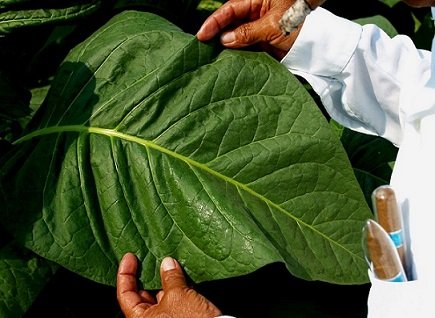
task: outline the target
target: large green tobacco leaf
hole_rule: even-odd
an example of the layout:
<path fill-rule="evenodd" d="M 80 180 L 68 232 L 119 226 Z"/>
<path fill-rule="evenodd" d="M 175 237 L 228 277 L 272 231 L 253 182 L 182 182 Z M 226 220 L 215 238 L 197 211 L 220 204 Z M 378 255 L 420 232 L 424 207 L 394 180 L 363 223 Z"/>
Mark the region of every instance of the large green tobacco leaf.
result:
<path fill-rule="evenodd" d="M 0 11 L 0 35 L 4 35 L 10 33 L 15 30 L 25 27 L 31 27 L 56 23 L 63 23 L 85 17 L 93 13 L 102 6 L 102 2 L 97 0 L 91 0 L 87 3 L 73 3 L 69 6 L 61 7 L 43 7 L 37 8 L 15 9 L 9 10 L 4 12 Z"/>
<path fill-rule="evenodd" d="M 39 294 L 39 293 L 56 271 L 57 265 L 41 258 L 28 251 L 21 250 L 12 244 L 0 248 L 0 317 L 14 318 L 23 316 Z"/>
<path fill-rule="evenodd" d="M 342 143 L 351 162 L 356 177 L 365 196 L 367 202 L 371 207 L 371 196 L 374 189 L 382 185 L 389 184 L 392 172 L 392 167 L 396 159 L 398 148 L 386 139 L 376 136 L 359 133 L 343 127 L 335 121 L 331 120 L 331 124 L 335 129 L 339 131 L 339 135 Z"/>
<path fill-rule="evenodd" d="M 303 86 L 280 64 L 263 53 L 221 49 L 217 45 L 202 43 L 155 14 L 127 11 L 116 16 L 92 36 L 71 52 L 59 71 L 44 102 L 23 136 L 1 163 L 0 187 L 1 220 L 20 242 L 38 254 L 95 281 L 114 285 L 119 258 L 127 251 L 133 251 L 142 262 L 140 280 L 149 288 L 160 287 L 159 264 L 163 256 L 170 255 L 178 259 L 192 279 L 198 282 L 242 275 L 273 262 L 284 262 L 291 273 L 306 280 L 319 280 L 342 284 L 366 283 L 366 266 L 361 249 L 361 228 L 371 214 L 339 140 Z"/>

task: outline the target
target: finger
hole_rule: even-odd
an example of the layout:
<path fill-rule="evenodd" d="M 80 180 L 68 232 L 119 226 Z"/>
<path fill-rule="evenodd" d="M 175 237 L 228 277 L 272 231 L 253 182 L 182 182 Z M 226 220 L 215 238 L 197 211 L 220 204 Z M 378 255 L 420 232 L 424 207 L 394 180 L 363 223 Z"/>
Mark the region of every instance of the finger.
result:
<path fill-rule="evenodd" d="M 158 292 L 156 296 L 157 302 L 160 302 L 162 299 L 164 295 L 164 291 L 162 290 Z"/>
<path fill-rule="evenodd" d="M 180 266 L 176 260 L 170 257 L 165 257 L 161 264 L 160 271 L 162 282 L 162 286 L 164 291 L 179 287 L 184 288 L 182 287 L 187 287 L 184 275 L 182 270 Z"/>
<path fill-rule="evenodd" d="M 255 21 L 242 24 L 233 30 L 222 34 L 221 39 L 221 43 L 225 46 L 231 48 L 240 48 L 253 45 L 262 42 L 274 42 L 278 38 L 283 36 L 279 26 L 279 15 L 275 13 L 271 13 Z"/>
<path fill-rule="evenodd" d="M 206 41 L 211 39 L 214 37 L 229 25 L 246 18 L 250 16 L 255 12 L 259 11 L 261 7 L 261 1 L 253 1 L 255 0 L 248 1 L 243 0 L 239 1 L 229 1 L 224 4 L 208 17 L 202 25 L 196 36 L 201 41 Z"/>
<path fill-rule="evenodd" d="M 121 260 L 118 270 L 117 277 L 117 298 L 122 311 L 127 315 L 132 313 L 139 304 L 143 303 L 143 297 L 138 293 L 137 286 L 136 277 L 137 265 L 137 260 L 134 254 L 130 253 L 126 253 Z"/>
<path fill-rule="evenodd" d="M 137 291 L 136 275 L 137 267 L 137 260 L 134 254 L 130 253 L 126 253 L 121 260 L 118 268 L 117 279 L 117 288 L 118 292 L 122 293 L 130 291 Z"/>
<path fill-rule="evenodd" d="M 147 291 L 143 290 L 142 290 L 138 292 L 143 302 L 151 304 L 156 304 L 156 300 L 152 295 L 152 294 Z"/>

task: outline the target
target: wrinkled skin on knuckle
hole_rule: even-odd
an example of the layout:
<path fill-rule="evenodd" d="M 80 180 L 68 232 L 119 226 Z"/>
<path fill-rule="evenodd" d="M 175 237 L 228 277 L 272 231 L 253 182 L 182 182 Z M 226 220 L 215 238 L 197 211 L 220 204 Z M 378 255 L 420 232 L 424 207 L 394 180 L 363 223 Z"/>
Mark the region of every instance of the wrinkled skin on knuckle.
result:
<path fill-rule="evenodd" d="M 183 288 L 179 288 L 173 289 L 169 291 L 165 294 L 165 307 L 170 311 L 168 317 L 175 318 L 179 317 L 200 318 L 215 317 L 221 314 L 219 310 L 215 308 L 213 304 L 194 290 L 190 288 L 185 287 Z"/>
<path fill-rule="evenodd" d="M 244 24 L 239 27 L 239 31 L 237 36 L 237 40 L 240 42 L 247 43 L 251 41 L 251 39 L 250 35 L 252 31 L 251 32 L 251 28 L 249 24 Z"/>
<path fill-rule="evenodd" d="M 279 16 L 276 14 L 272 14 L 265 22 L 263 28 L 266 35 L 265 37 L 267 42 L 271 43 L 282 37 L 282 32 L 279 26 Z"/>
<path fill-rule="evenodd" d="M 127 316 L 126 314 L 126 318 L 141 318 L 144 316 L 144 312 L 149 310 L 149 307 L 151 307 L 151 305 L 141 304 L 136 306 L 135 306 Z"/>
<path fill-rule="evenodd" d="M 155 316 L 152 317 L 159 318 L 176 318 L 176 315 L 173 315 L 168 313 L 162 312 L 164 313 L 159 313 Z M 144 316 L 141 317 L 142 318 L 144 318 Z M 145 316 L 146 317 L 147 317 L 149 316 Z"/>
<path fill-rule="evenodd" d="M 168 285 L 170 282 L 175 280 L 180 281 L 184 280 L 184 277 L 182 273 L 178 272 L 171 272 L 170 274 L 166 275 L 162 278 L 164 281 L 164 283 Z"/>

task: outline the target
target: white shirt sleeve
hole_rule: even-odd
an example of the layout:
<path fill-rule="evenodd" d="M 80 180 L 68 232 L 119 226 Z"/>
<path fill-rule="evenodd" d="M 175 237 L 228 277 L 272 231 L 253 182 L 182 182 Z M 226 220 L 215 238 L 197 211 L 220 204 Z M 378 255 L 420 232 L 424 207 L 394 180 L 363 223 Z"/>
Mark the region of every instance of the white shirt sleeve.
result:
<path fill-rule="evenodd" d="M 299 35 L 292 48 L 281 62 L 293 73 L 306 79 L 320 97 L 324 106 L 332 118 L 347 127 L 363 133 L 382 136 L 398 146 L 402 139 L 402 124 L 401 112 L 399 108 L 401 95 L 406 83 L 423 86 L 430 75 L 430 51 L 417 50 L 410 38 L 400 35 L 391 38 L 376 25 L 367 25 L 363 26 L 337 16 L 322 8 L 317 8 L 306 19 Z"/>
<path fill-rule="evenodd" d="M 433 164 L 435 158 L 435 50 L 433 71 L 431 71 L 431 52 L 417 49 L 409 37 L 399 35 L 391 38 L 379 28 L 373 25 L 361 26 L 348 20 L 340 18 L 321 8 L 316 8 L 306 19 L 299 35 L 292 48 L 281 62 L 293 73 L 305 78 L 319 96 L 331 117 L 347 127 L 363 133 L 374 134 L 386 138 L 400 147 L 391 182 L 396 191 L 409 230 L 410 244 L 413 260 L 413 281 L 398 283 L 385 282 L 377 279 L 369 272 L 371 287 L 368 299 L 368 318 L 418 317 L 424 318 L 435 317 L 435 304 L 434 300 L 435 288 L 435 255 L 433 251 L 433 226 L 435 219 L 435 202 L 433 198 L 435 171 Z M 435 40 L 431 49 L 435 49 Z M 435 17 L 435 9 L 431 9 Z"/>

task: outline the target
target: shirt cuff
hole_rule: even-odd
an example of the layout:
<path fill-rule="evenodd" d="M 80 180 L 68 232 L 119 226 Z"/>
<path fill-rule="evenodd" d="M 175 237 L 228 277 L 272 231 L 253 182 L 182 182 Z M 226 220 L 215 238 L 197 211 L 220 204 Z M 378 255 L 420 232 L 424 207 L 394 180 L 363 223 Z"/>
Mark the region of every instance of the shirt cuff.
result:
<path fill-rule="evenodd" d="M 355 50 L 360 39 L 362 31 L 362 27 L 358 24 L 343 18 L 337 16 L 320 7 L 311 12 L 307 17 L 293 46 L 281 62 L 285 66 L 290 70 L 306 72 L 320 76 L 333 76 L 341 72 L 348 62 Z M 337 48 L 340 48 L 340 55 L 337 54 Z"/>

